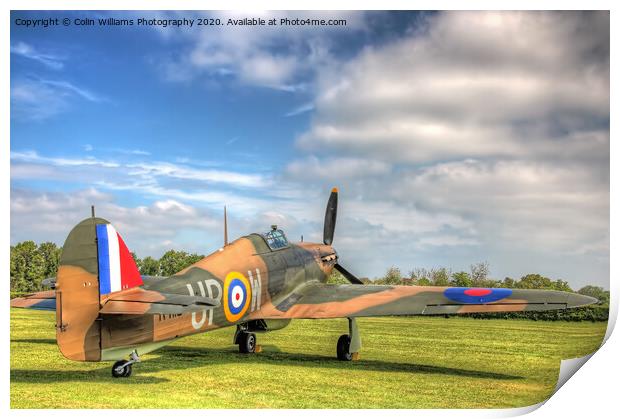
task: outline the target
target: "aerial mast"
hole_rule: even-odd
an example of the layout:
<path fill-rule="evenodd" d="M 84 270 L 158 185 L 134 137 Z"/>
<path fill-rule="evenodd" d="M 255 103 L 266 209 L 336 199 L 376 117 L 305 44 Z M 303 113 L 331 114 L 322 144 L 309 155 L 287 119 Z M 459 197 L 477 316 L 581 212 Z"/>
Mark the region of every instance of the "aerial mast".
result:
<path fill-rule="evenodd" d="M 226 206 L 224 206 L 224 247 L 228 245 L 228 238 L 227 219 L 227 213 Z"/>

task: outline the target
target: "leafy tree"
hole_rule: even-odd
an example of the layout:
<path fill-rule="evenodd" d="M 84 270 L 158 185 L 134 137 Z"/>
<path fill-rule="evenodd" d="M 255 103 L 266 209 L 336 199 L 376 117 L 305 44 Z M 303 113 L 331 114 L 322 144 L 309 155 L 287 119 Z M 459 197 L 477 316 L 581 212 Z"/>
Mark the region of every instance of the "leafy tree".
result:
<path fill-rule="evenodd" d="M 141 259 L 138 266 L 139 270 L 142 275 L 153 276 L 160 276 L 160 265 L 159 261 L 155 259 L 150 256 Z"/>
<path fill-rule="evenodd" d="M 451 273 L 449 269 L 442 267 L 443 268 L 431 269 L 431 283 L 435 286 L 447 286 L 449 285 Z"/>
<path fill-rule="evenodd" d="M 487 279 L 490 271 L 488 262 L 480 262 L 470 265 L 471 275 L 472 282 L 473 286 L 479 287 L 484 286 L 485 282 Z"/>
<path fill-rule="evenodd" d="M 428 278 L 424 277 L 417 279 L 417 285 L 420 286 L 430 286 L 431 284 L 430 280 Z"/>
<path fill-rule="evenodd" d="M 41 282 L 46 272 L 45 257 L 40 253 L 36 244 L 32 241 L 25 241 L 11 247 L 10 264 L 10 279 L 11 291 L 18 292 L 29 292 L 41 289 Z"/>
<path fill-rule="evenodd" d="M 462 271 L 451 274 L 452 275 L 452 285 L 459 287 L 471 287 L 473 284 L 470 274 L 466 272 Z"/>
<path fill-rule="evenodd" d="M 341 273 L 334 269 L 331 273 L 327 280 L 327 283 L 330 284 L 336 285 L 349 284 L 349 282 Z"/>
<path fill-rule="evenodd" d="M 500 287 L 507 288 L 515 288 L 516 286 L 516 282 L 514 279 L 509 277 L 505 277 L 503 281 L 501 282 Z"/>
<path fill-rule="evenodd" d="M 595 298 L 599 299 L 599 304 L 604 305 L 608 305 L 610 300 L 610 292 L 605 290 L 601 287 L 588 285 L 583 287 L 577 291 L 580 294 L 589 296 Z"/>
<path fill-rule="evenodd" d="M 487 288 L 496 288 L 500 287 L 501 283 L 502 282 L 492 279 L 486 279 L 475 284 L 476 287 Z"/>
<path fill-rule="evenodd" d="M 382 282 L 385 284 L 390 285 L 397 285 L 401 283 L 402 279 L 402 275 L 400 269 L 396 267 L 392 266 L 392 267 L 388 268 Z"/>
<path fill-rule="evenodd" d="M 186 260 L 187 266 L 189 266 L 201 260 L 206 256 L 202 255 L 201 255 L 194 253 L 188 256 Z"/>
<path fill-rule="evenodd" d="M 160 271 L 162 276 L 170 276 L 176 273 L 185 268 L 185 259 L 188 254 L 182 251 L 169 250 L 159 259 Z"/>
<path fill-rule="evenodd" d="M 62 248 L 58 247 L 55 243 L 49 242 L 43 242 L 38 247 L 38 251 L 42 256 L 44 260 L 44 270 L 43 277 L 46 278 L 55 277 L 57 273 Z"/>
<path fill-rule="evenodd" d="M 527 274 L 520 279 L 516 284 L 516 288 L 529 289 L 554 289 L 551 279 L 550 279 L 539 274 Z"/>
<path fill-rule="evenodd" d="M 431 284 L 431 275 L 429 271 L 424 268 L 415 268 L 410 271 L 409 275 L 412 280 L 413 285 L 423 286 L 427 286 Z"/>
<path fill-rule="evenodd" d="M 160 274 L 163 276 L 170 276 L 176 273 L 198 261 L 202 259 L 204 256 L 196 254 L 188 254 L 187 252 L 181 251 L 169 250 L 159 259 Z"/>
<path fill-rule="evenodd" d="M 569 292 L 573 292 L 567 281 L 564 281 L 560 279 L 557 280 L 552 282 L 552 288 L 555 290 Z"/>

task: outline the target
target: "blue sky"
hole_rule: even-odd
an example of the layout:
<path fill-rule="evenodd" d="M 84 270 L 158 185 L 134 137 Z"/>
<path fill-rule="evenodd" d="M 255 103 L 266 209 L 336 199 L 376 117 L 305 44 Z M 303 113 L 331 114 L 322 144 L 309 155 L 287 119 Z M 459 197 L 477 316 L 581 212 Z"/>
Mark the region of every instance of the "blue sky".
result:
<path fill-rule="evenodd" d="M 567 280 L 576 287 L 589 283 L 607 286 L 609 279 L 609 17 L 606 13 L 360 12 L 313 12 L 312 16 L 347 19 L 347 27 L 221 27 L 217 28 L 89 27 L 26 28 L 15 24 L 15 18 L 74 17 L 158 18 L 243 17 L 242 12 L 12 12 L 11 39 L 11 243 L 29 239 L 62 243 L 71 226 L 89 214 L 89 204 L 96 204 L 98 214 L 115 224 L 132 250 L 143 256 L 159 256 L 169 248 L 208 253 L 220 246 L 222 205 L 228 204 L 232 237 L 266 229 L 273 223 L 281 225 L 292 239 L 320 240 L 324 207 L 331 186 L 341 187 L 341 202 L 335 244 L 346 266 L 360 276 L 378 276 L 393 264 L 407 273 L 412 268 L 446 266 L 459 271 L 478 261 L 488 261 L 495 278 L 538 272 Z M 265 17 L 305 17 L 309 12 L 254 12 Z"/>

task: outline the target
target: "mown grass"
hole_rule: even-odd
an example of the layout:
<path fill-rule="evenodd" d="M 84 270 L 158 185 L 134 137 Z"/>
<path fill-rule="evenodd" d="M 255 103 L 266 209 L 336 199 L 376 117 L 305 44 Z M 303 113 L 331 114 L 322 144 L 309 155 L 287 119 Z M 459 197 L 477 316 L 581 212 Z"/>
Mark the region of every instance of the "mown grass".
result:
<path fill-rule="evenodd" d="M 516 407 L 530 405 L 546 399 L 554 388 L 557 380 L 560 360 L 582 356 L 599 348 L 607 323 L 538 322 L 526 320 L 490 320 L 426 317 L 359 319 L 364 348 L 361 361 L 346 363 L 335 360 L 335 344 L 339 335 L 347 332 L 347 320 L 293 321 L 287 329 L 257 336 L 264 352 L 243 356 L 232 343 L 232 328 L 184 338 L 165 348 L 143 357 L 143 362 L 135 366 L 130 379 L 113 379 L 110 373 L 111 362 L 81 363 L 65 360 L 55 346 L 54 313 L 11 309 L 11 408 L 453 408 Z"/>

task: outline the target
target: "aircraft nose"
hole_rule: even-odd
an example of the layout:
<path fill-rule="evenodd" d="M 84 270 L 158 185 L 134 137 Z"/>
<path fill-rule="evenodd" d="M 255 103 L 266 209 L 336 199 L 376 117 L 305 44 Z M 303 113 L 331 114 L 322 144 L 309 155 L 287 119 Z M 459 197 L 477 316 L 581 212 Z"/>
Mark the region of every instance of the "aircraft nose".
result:
<path fill-rule="evenodd" d="M 571 293 L 568 299 L 567 304 L 567 308 L 579 307 L 597 303 L 598 301 L 597 299 L 592 297 L 573 293 Z"/>

